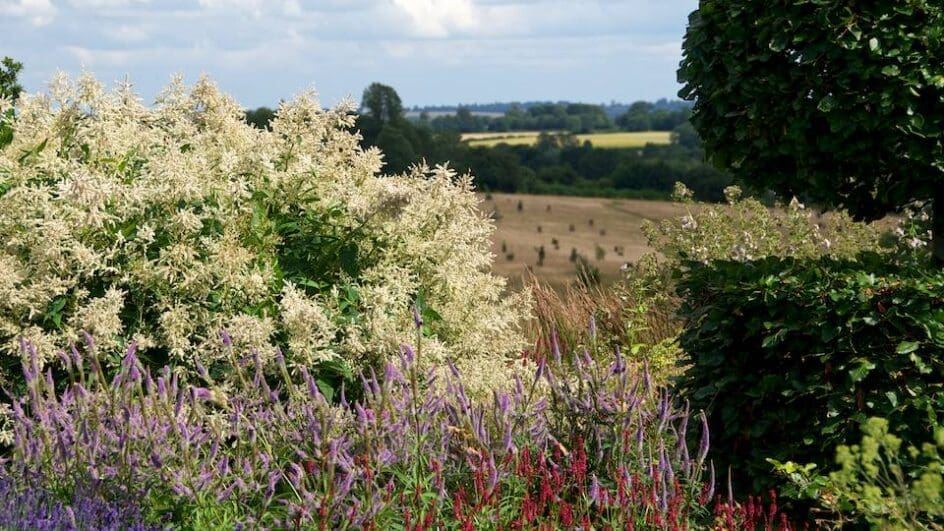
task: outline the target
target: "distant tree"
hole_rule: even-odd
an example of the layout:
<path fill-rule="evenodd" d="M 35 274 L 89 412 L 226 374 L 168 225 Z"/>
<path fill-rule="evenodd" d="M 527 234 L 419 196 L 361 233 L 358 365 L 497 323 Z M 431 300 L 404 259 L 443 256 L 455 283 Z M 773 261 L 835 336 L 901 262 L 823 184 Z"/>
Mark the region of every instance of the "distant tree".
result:
<path fill-rule="evenodd" d="M 246 122 L 259 129 L 271 129 L 271 123 L 275 116 L 275 112 L 273 109 L 266 107 L 258 107 L 260 108 L 247 110 L 245 118 Z"/>
<path fill-rule="evenodd" d="M 672 143 L 683 147 L 695 149 L 701 147 L 701 141 L 696 130 L 690 122 L 687 121 L 673 128 L 670 138 Z"/>
<path fill-rule="evenodd" d="M 417 154 L 412 143 L 409 138 L 409 132 L 395 125 L 389 124 L 383 126 L 375 141 L 375 145 L 383 152 L 384 160 L 384 170 L 388 173 L 402 173 L 417 161 Z"/>
<path fill-rule="evenodd" d="M 616 123 L 620 128 L 629 131 L 647 131 L 652 129 L 651 114 L 654 106 L 650 103 L 642 101 L 638 101 L 629 106 L 627 112 L 617 118 Z"/>
<path fill-rule="evenodd" d="M 23 89 L 18 82 L 18 73 L 23 69 L 23 64 L 5 56 L 0 63 L 0 97 L 8 98 L 15 101 L 19 96 Z"/>
<path fill-rule="evenodd" d="M 380 83 L 374 82 L 365 89 L 362 97 L 361 108 L 364 113 L 381 124 L 396 123 L 403 119 L 403 107 L 402 102 L 398 94 L 392 87 Z"/>
<path fill-rule="evenodd" d="M 684 85 L 679 96 L 695 102 L 692 120 L 712 161 L 748 184 L 789 195 L 802 193 L 820 201 L 824 206 L 844 208 L 859 219 L 876 219 L 914 200 L 933 200 L 933 251 L 938 262 L 944 264 L 944 4 L 939 0 L 863 1 L 813 1 L 701 0 L 697 10 L 690 17 L 678 76 Z"/>

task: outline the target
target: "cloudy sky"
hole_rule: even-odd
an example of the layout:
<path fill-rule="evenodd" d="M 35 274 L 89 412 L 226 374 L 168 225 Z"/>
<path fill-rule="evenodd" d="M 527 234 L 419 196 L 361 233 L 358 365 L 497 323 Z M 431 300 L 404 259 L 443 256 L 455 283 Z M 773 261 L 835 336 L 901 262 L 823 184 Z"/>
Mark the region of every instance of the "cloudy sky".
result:
<path fill-rule="evenodd" d="M 675 74 L 688 13 L 697 7 L 697 0 L 0 0 L 0 56 L 9 55 L 26 64 L 21 79 L 28 91 L 42 90 L 57 69 L 73 74 L 87 68 L 107 83 L 129 77 L 144 97 L 150 99 L 173 73 L 182 73 L 190 82 L 204 71 L 248 107 L 271 104 L 313 86 L 328 106 L 349 95 L 359 100 L 362 90 L 373 80 L 394 86 L 407 106 L 519 100 L 626 101 L 676 96 Z"/>

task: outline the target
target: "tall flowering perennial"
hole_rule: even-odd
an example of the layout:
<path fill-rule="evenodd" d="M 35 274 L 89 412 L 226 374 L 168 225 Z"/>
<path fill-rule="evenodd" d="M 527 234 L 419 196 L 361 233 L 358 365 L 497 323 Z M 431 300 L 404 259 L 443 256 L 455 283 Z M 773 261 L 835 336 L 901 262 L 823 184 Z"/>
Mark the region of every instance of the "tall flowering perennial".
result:
<path fill-rule="evenodd" d="M 194 528 L 210 525 L 226 527 L 332 529 L 460 529 L 643 528 L 676 529 L 701 528 L 729 520 L 744 524 L 748 515 L 736 506 L 714 500 L 715 472 L 706 458 L 709 442 L 705 418 L 673 406 L 671 394 L 654 386 L 644 369 L 628 365 L 618 353 L 611 364 L 596 363 L 589 356 L 553 357 L 538 364 L 535 373 L 486 399 L 472 397 L 459 370 L 452 365 L 445 373 L 419 367 L 415 351 L 405 346 L 399 362 L 387 364 L 382 376 L 365 376 L 360 383 L 362 399 L 350 403 L 342 392 L 337 403 L 328 402 L 307 370 L 294 377 L 280 361 L 282 378 L 267 378 L 258 355 L 239 360 L 233 392 L 224 397 L 210 374 L 199 368 L 197 381 L 189 384 L 168 369 L 152 373 L 130 348 L 115 376 L 108 379 L 90 344 L 62 355 L 69 382 L 56 382 L 50 370 L 40 370 L 36 349 L 27 345 L 26 394 L 15 401 L 16 444 L 3 472 L 21 493 L 41 488 L 68 501 L 78 492 L 106 507 L 128 499 L 138 500 L 146 523 Z"/>
<path fill-rule="evenodd" d="M 741 189 L 735 186 L 724 189 L 727 205 L 694 204 L 692 193 L 682 183 L 677 183 L 672 198 L 687 205 L 683 216 L 658 223 L 646 222 L 643 228 L 650 245 L 670 260 L 693 260 L 707 263 L 712 260 L 733 260 L 743 262 L 768 256 L 814 257 L 821 256 L 851 257 L 864 248 L 877 248 L 880 232 L 877 226 L 853 221 L 847 214 L 840 212 L 817 216 L 795 198 L 782 208 L 770 208 L 753 198 L 743 198 Z"/>
<path fill-rule="evenodd" d="M 16 339 L 22 335 L 38 347 L 42 364 L 57 361 L 47 355 L 78 339 L 82 330 L 95 335 L 104 363 L 115 366 L 129 341 L 136 342 L 139 356 L 154 367 L 166 362 L 191 369 L 199 362 L 211 370 L 228 362 L 217 333 L 228 328 L 235 348 L 257 351 L 264 365 L 271 365 L 280 346 L 290 368 L 319 366 L 347 370 L 379 365 L 411 336 L 409 305 L 420 293 L 426 302 L 428 360 L 441 360 L 448 356 L 483 380 L 502 377 L 501 358 L 521 348 L 518 321 L 528 306 L 519 297 L 501 298 L 504 281 L 488 272 L 491 259 L 487 246 L 493 226 L 477 207 L 470 180 L 443 168 L 418 167 L 403 176 L 381 176 L 382 153 L 359 148 L 351 102 L 324 111 L 310 92 L 281 105 L 270 132 L 245 125 L 241 108 L 206 78 L 189 87 L 175 79 L 150 106 L 143 105 L 128 83 L 109 92 L 87 74 L 74 82 L 61 75 L 53 80 L 48 94 L 23 95 L 16 104 L 16 113 L 3 112 L 0 151 L 0 357 L 17 357 Z"/>

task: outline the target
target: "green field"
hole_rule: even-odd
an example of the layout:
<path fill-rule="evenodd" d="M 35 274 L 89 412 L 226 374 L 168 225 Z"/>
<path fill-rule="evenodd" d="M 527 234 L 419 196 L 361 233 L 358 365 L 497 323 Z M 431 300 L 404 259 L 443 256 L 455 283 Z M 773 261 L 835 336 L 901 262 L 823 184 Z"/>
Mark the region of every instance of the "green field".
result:
<path fill-rule="evenodd" d="M 666 131 L 646 131 L 644 132 L 631 132 L 597 133 L 576 135 L 579 142 L 590 141 L 595 148 L 629 148 L 642 147 L 649 143 L 656 144 L 669 144 L 671 133 Z M 541 133 L 537 131 L 522 131 L 520 132 L 485 133 L 470 133 L 462 135 L 462 140 L 466 142 L 471 146 L 490 147 L 503 143 L 511 145 L 533 145 Z"/>

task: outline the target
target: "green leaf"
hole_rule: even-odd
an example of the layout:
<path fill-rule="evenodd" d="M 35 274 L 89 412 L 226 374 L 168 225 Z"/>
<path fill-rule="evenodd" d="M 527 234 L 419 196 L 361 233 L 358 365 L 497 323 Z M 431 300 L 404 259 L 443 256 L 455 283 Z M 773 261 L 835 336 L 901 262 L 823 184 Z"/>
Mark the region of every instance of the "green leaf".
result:
<path fill-rule="evenodd" d="M 40 153 L 44 150 L 47 145 L 48 139 L 44 139 L 42 142 L 33 148 L 26 150 L 22 153 L 18 159 L 19 164 L 24 164 L 31 159 L 36 157 Z"/>
<path fill-rule="evenodd" d="M 920 343 L 916 341 L 903 341 L 897 345 L 896 352 L 898 354 L 907 354 L 911 353 L 915 351 L 920 347 Z"/>
<path fill-rule="evenodd" d="M 898 399 L 896 394 L 892 391 L 887 391 L 885 394 L 891 404 L 893 408 L 898 406 Z"/>
<path fill-rule="evenodd" d="M 0 150 L 13 142 L 13 128 L 6 123 L 0 122 Z"/>
<path fill-rule="evenodd" d="M 817 107 L 820 111 L 828 113 L 835 107 L 835 99 L 831 96 L 827 96 L 821 99 Z"/>
<path fill-rule="evenodd" d="M 876 366 L 874 363 L 866 359 L 860 358 L 852 361 L 859 364 L 853 369 L 848 372 L 853 382 L 858 382 L 864 379 Z"/>
<path fill-rule="evenodd" d="M 331 383 L 323 379 L 317 379 L 316 384 L 319 390 L 328 402 L 332 401 L 334 396 L 335 390 Z"/>
<path fill-rule="evenodd" d="M 872 52 L 879 50 L 880 44 L 877 38 L 873 37 L 869 39 L 869 47 Z"/>
<path fill-rule="evenodd" d="M 884 67 L 881 71 L 883 75 L 890 76 L 897 76 L 900 74 L 900 70 L 898 66 L 892 65 Z"/>

